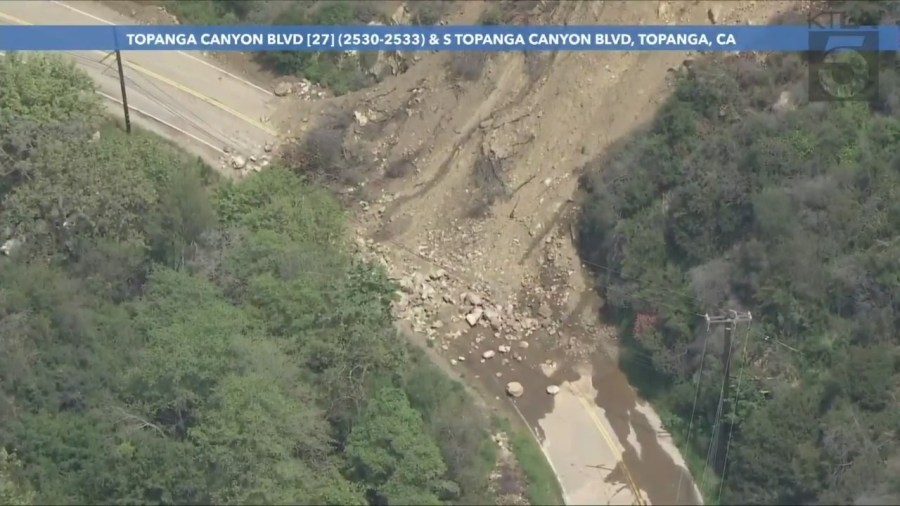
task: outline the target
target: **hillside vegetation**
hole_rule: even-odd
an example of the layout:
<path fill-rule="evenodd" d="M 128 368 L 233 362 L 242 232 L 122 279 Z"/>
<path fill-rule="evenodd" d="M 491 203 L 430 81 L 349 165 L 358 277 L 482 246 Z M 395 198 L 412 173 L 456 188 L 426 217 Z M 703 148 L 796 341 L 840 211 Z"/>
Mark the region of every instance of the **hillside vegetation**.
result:
<path fill-rule="evenodd" d="M 0 229 L 5 255 L 0 256 L 0 502 L 7 504 L 485 504 L 493 499 L 488 478 L 496 459 L 486 420 L 461 389 L 411 350 L 392 328 L 389 306 L 394 288 L 379 268 L 355 260 L 344 244 L 344 218 L 336 200 L 289 170 L 271 169 L 240 183 L 218 182 L 206 168 L 155 137 L 139 132 L 129 137 L 107 123 L 87 77 L 57 58 L 0 56 Z"/>
<path fill-rule="evenodd" d="M 388 2 L 351 0 L 313 0 L 286 2 L 278 0 L 169 0 L 160 3 L 183 23 L 202 24 L 347 25 L 375 23 L 390 25 L 392 12 L 387 9 Z M 378 55 L 374 53 L 351 54 L 339 51 L 314 53 L 287 51 L 258 52 L 254 58 L 265 67 L 280 75 L 301 77 L 328 88 L 337 95 L 364 88 L 376 82 L 384 71 L 377 63 Z M 431 25 L 437 23 L 449 12 L 452 2 L 444 0 L 424 0 L 409 3 L 402 20 L 406 23 Z"/>
<path fill-rule="evenodd" d="M 805 98 L 807 67 L 799 55 L 776 55 L 762 62 L 754 56 L 734 56 L 695 63 L 680 71 L 674 94 L 650 127 L 587 168 L 586 195 L 579 233 L 583 258 L 597 266 L 597 282 L 611 317 L 621 324 L 628 345 L 621 362 L 649 398 L 666 413 L 666 421 L 694 462 L 693 471 L 708 500 L 731 504 L 895 504 L 900 498 L 900 192 L 900 94 L 897 71 L 884 64 L 878 95 L 871 101 L 811 103 Z M 717 417 L 726 354 L 722 326 L 707 326 L 702 314 L 725 314 L 730 309 L 753 312 L 753 324 L 739 323 L 735 331 L 729 395 Z"/>

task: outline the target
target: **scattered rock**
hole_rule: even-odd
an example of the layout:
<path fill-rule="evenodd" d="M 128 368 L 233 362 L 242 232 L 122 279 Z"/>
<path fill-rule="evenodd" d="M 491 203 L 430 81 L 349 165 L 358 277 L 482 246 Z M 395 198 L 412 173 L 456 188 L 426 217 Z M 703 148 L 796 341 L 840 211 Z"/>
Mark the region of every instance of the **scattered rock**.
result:
<path fill-rule="evenodd" d="M 555 385 L 551 385 L 546 388 L 546 392 L 551 395 L 555 395 L 559 393 L 560 389 L 560 387 Z"/>
<path fill-rule="evenodd" d="M 520 340 L 519 345 L 522 349 L 526 349 L 529 347 L 529 343 L 526 341 L 521 341 Z"/>
<path fill-rule="evenodd" d="M 657 15 L 659 19 L 664 19 L 666 14 L 668 10 L 668 5 L 666 1 L 664 0 L 660 0 L 658 3 L 657 11 Z"/>
<path fill-rule="evenodd" d="M 549 360 L 539 365 L 543 374 L 548 377 L 552 377 L 558 368 L 558 364 L 551 360 Z"/>
<path fill-rule="evenodd" d="M 495 330 L 500 330 L 502 322 L 501 316 L 499 312 L 493 309 L 484 309 L 484 318 L 490 323 L 491 327 Z"/>
<path fill-rule="evenodd" d="M 364 126 L 368 123 L 369 119 L 368 118 L 365 114 L 358 111 L 354 111 L 353 113 L 356 123 L 360 126 Z"/>
<path fill-rule="evenodd" d="M 6 241 L 0 247 L 0 252 L 7 256 L 11 255 L 15 250 L 21 246 L 22 241 L 15 239 L 10 239 Z"/>
<path fill-rule="evenodd" d="M 550 318 L 552 315 L 552 310 L 550 306 L 544 301 L 540 306 L 538 310 L 538 315 L 544 318 Z"/>
<path fill-rule="evenodd" d="M 294 91 L 292 83 L 286 82 L 279 82 L 275 87 L 273 92 L 276 96 L 281 97 L 286 96 L 290 94 Z"/>
<path fill-rule="evenodd" d="M 509 382 L 506 387 L 507 394 L 515 398 L 521 397 L 524 392 L 524 388 L 521 383 L 517 382 Z"/>
<path fill-rule="evenodd" d="M 231 164 L 234 169 L 237 170 L 243 169 L 247 164 L 247 162 L 245 158 L 241 156 L 233 156 L 231 159 Z"/>
<path fill-rule="evenodd" d="M 92 134 L 91 138 L 91 142 L 96 142 L 100 140 L 101 136 L 101 135 L 100 131 L 96 131 Z"/>
<path fill-rule="evenodd" d="M 269 143 L 266 143 L 264 146 L 264 150 L 266 153 L 270 153 L 273 149 L 273 145 Z"/>
<path fill-rule="evenodd" d="M 422 300 L 429 300 L 433 299 L 435 292 L 434 288 L 428 284 L 423 282 L 419 284 L 420 288 L 419 293 Z"/>
<path fill-rule="evenodd" d="M 473 293 L 470 293 L 466 294 L 466 299 L 468 303 L 474 306 L 481 306 L 483 303 L 483 299 L 478 295 Z"/>
<path fill-rule="evenodd" d="M 788 111 L 793 109 L 794 105 L 791 93 L 788 91 L 782 91 L 779 96 L 778 100 L 772 105 L 772 110 L 779 113 Z"/>
<path fill-rule="evenodd" d="M 465 318 L 468 324 L 473 327 L 479 322 L 483 315 L 483 311 L 480 307 L 476 307 L 473 311 L 467 314 Z"/>
<path fill-rule="evenodd" d="M 719 21 L 721 12 L 719 6 L 714 5 L 709 8 L 707 12 L 709 20 L 712 24 L 717 24 Z"/>
<path fill-rule="evenodd" d="M 430 279 L 434 280 L 438 280 L 445 279 L 447 276 L 447 272 L 443 269 L 438 269 L 429 275 Z"/>
<path fill-rule="evenodd" d="M 451 359 L 450 362 L 451 365 L 457 365 L 458 363 L 459 362 L 455 359 Z"/>
<path fill-rule="evenodd" d="M 511 347 L 507 345 L 502 345 L 498 346 L 498 351 L 501 353 L 508 353 L 511 349 Z"/>
<path fill-rule="evenodd" d="M 398 292 L 398 297 L 394 303 L 394 307 L 396 311 L 401 312 L 405 311 L 409 306 L 409 299 L 407 295 L 402 292 Z"/>
<path fill-rule="evenodd" d="M 410 24 L 410 14 L 408 9 L 406 5 L 402 3 L 397 9 L 391 16 L 391 20 L 394 25 L 405 25 Z"/>
<path fill-rule="evenodd" d="M 496 353 L 492 350 L 488 350 L 482 353 L 482 358 L 486 359 L 490 359 L 494 357 Z"/>
<path fill-rule="evenodd" d="M 399 279 L 398 284 L 402 291 L 409 294 L 413 293 L 414 289 L 413 281 L 407 277 Z"/>

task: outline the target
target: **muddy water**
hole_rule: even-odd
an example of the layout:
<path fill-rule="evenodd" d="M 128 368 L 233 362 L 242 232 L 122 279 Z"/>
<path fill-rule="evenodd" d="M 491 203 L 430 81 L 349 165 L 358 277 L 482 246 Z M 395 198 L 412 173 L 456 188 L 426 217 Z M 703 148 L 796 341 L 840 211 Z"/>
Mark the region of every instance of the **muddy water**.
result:
<path fill-rule="evenodd" d="M 525 350 L 513 346 L 513 351 L 524 356 L 521 362 L 512 359 L 512 353 L 481 362 L 480 351 L 490 349 L 493 341 L 483 329 L 474 329 L 469 334 L 469 340 L 476 334 L 484 335 L 484 341 L 476 346 L 470 346 L 465 366 L 491 390 L 503 397 L 506 382 L 516 381 L 524 385 L 525 395 L 512 401 L 545 446 L 555 445 L 555 451 L 548 452 L 566 489 L 579 489 L 581 493 L 568 490 L 571 501 L 603 496 L 603 503 L 619 504 L 636 502 L 628 489 L 639 489 L 643 504 L 702 504 L 695 491 L 694 483 L 674 445 L 650 406 L 639 398 L 613 360 L 602 349 L 581 360 L 567 359 L 562 352 L 544 351 L 540 344 L 555 341 L 552 336 L 538 334 L 530 338 L 534 345 Z M 548 385 L 563 386 L 565 392 L 554 397 L 545 393 Z M 548 377 L 539 364 L 556 362 L 556 368 Z M 620 448 L 610 451 L 609 438 L 615 439 Z M 588 413 L 588 407 L 597 407 L 595 416 Z M 576 328 L 566 329 L 566 335 L 573 335 Z M 568 390 L 577 391 L 583 400 L 579 399 Z"/>

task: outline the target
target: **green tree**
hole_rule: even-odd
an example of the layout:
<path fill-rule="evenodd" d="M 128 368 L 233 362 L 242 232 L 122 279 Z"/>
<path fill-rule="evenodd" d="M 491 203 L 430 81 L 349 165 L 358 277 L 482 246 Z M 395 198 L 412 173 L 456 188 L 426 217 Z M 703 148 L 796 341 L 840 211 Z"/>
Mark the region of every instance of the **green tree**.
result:
<path fill-rule="evenodd" d="M 446 468 L 436 443 L 424 434 L 422 418 L 410 405 L 405 393 L 401 390 L 385 386 L 377 392 L 366 408 L 361 418 L 350 434 L 345 452 L 347 456 L 350 472 L 368 487 L 370 496 L 387 504 L 440 504 L 435 489 Z"/>
<path fill-rule="evenodd" d="M 447 406 L 424 394 L 417 397 L 416 411 L 398 388 L 383 389 L 375 401 L 367 402 L 378 385 L 399 385 L 410 379 L 406 342 L 395 333 L 389 309 L 394 288 L 383 270 L 353 258 L 345 251 L 346 220 L 336 199 L 289 171 L 276 168 L 239 183 L 216 181 L 202 165 L 140 130 L 127 137 L 108 124 L 95 139 L 93 118 L 102 119 L 87 78 L 60 60 L 12 56 L 0 61 L 0 239 L 22 238 L 25 245 L 0 261 L 0 502 L 19 504 L 50 503 L 183 504 L 306 503 L 310 504 L 429 503 L 472 499 L 484 490 L 490 466 L 473 456 L 486 441 L 483 422 L 473 411 L 465 425 L 455 425 L 454 414 L 475 409 L 431 372 L 421 378 L 427 393 L 454 395 Z M 241 6 L 208 4 L 199 7 L 240 12 Z M 452 460 L 446 479 L 442 453 Z M 446 436 L 441 447 L 433 439 Z"/>
<path fill-rule="evenodd" d="M 94 84 L 88 76 L 76 68 L 75 64 L 60 57 L 37 54 L 22 55 L 14 53 L 0 54 L 0 124 L 7 128 L 17 119 L 25 119 L 39 124 L 76 122 L 86 124 L 90 124 L 100 118 L 102 109 L 98 98 L 94 93 Z"/>
<path fill-rule="evenodd" d="M 29 485 L 21 481 L 20 474 L 21 464 L 15 456 L 7 453 L 5 449 L 0 449 L 0 503 L 17 506 L 29 506 L 35 503 L 36 495 Z"/>

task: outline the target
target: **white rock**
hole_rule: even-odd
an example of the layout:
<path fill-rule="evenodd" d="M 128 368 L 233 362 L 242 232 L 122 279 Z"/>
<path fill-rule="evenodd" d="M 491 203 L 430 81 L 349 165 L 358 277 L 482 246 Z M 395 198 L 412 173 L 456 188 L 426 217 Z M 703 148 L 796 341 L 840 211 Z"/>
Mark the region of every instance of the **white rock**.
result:
<path fill-rule="evenodd" d="M 500 313 L 498 311 L 488 308 L 490 309 L 485 309 L 484 314 L 485 319 L 489 322 L 491 326 L 494 330 L 498 330 L 501 328 L 502 320 Z"/>
<path fill-rule="evenodd" d="M 22 241 L 15 239 L 9 239 L 3 243 L 0 247 L 0 252 L 7 256 L 12 255 L 14 251 L 22 245 Z"/>
<path fill-rule="evenodd" d="M 433 298 L 435 291 L 429 284 L 425 283 L 420 283 L 420 295 L 423 300 L 429 300 Z"/>
<path fill-rule="evenodd" d="M 494 357 L 495 356 L 495 352 L 492 350 L 488 350 L 482 353 L 482 358 L 486 359 L 490 359 Z"/>
<path fill-rule="evenodd" d="M 404 293 L 400 292 L 397 292 L 397 298 L 394 302 L 394 309 L 401 312 L 404 311 L 408 308 L 409 302 L 408 296 Z"/>
<path fill-rule="evenodd" d="M 511 347 L 507 345 L 502 345 L 498 346 L 498 351 L 501 353 L 508 353 L 511 349 Z"/>
<path fill-rule="evenodd" d="M 520 347 L 524 349 L 526 349 L 529 347 L 529 343 L 526 341 L 520 341 L 519 344 Z"/>
<path fill-rule="evenodd" d="M 403 291 L 407 293 L 413 293 L 413 283 L 411 279 L 407 277 L 399 279 L 398 284 Z"/>
<path fill-rule="evenodd" d="M 356 121 L 359 126 L 365 126 L 368 122 L 368 117 L 364 114 L 358 111 L 354 111 L 353 114 Z"/>
<path fill-rule="evenodd" d="M 451 365 L 457 365 L 458 363 L 459 362 L 455 359 L 451 359 L 450 361 Z"/>
<path fill-rule="evenodd" d="M 472 293 L 468 293 L 466 298 L 469 303 L 474 306 L 480 306 L 483 304 L 483 300 L 479 295 Z"/>
<path fill-rule="evenodd" d="M 231 159 L 231 164 L 234 169 L 238 170 L 242 169 L 246 166 L 247 162 L 245 158 L 241 156 L 233 156 Z"/>
<path fill-rule="evenodd" d="M 483 309 L 476 307 L 473 311 L 467 314 L 465 318 L 467 322 L 470 326 L 475 326 L 479 322 L 483 315 Z"/>
<path fill-rule="evenodd" d="M 524 387 L 518 382 L 509 382 L 506 387 L 507 394 L 513 397 L 517 398 L 522 396 L 524 392 Z"/>
<path fill-rule="evenodd" d="M 293 91 L 293 85 L 288 82 L 279 82 L 276 86 L 273 92 L 276 96 L 281 97 L 291 94 Z"/>
<path fill-rule="evenodd" d="M 776 112 L 783 112 L 788 111 L 793 109 L 794 107 L 792 96 L 789 91 L 782 91 L 779 96 L 778 100 L 772 106 L 772 110 Z"/>
<path fill-rule="evenodd" d="M 555 385 L 551 385 L 546 388 L 547 393 L 551 395 L 555 395 L 559 393 L 560 389 L 560 387 Z"/>

